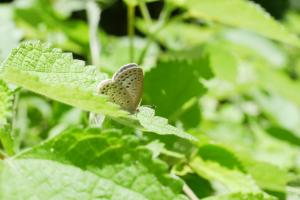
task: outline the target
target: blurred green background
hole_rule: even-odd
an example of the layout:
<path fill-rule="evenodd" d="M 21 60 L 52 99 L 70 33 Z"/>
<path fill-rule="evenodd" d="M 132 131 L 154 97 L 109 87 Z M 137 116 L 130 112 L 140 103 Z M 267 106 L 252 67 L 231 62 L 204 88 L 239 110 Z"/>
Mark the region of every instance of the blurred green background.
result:
<path fill-rule="evenodd" d="M 139 8 L 135 9 L 134 59 L 130 61 L 130 44 L 128 33 L 127 7 L 124 1 L 99 0 L 98 3 L 101 13 L 100 23 L 98 27 L 98 37 L 101 47 L 98 68 L 110 76 L 121 66 L 132 61 L 140 63 L 145 72 L 145 89 L 142 104 L 154 106 L 158 115 L 168 118 L 170 123 L 198 137 L 204 143 L 211 140 L 198 151 L 205 160 L 216 160 L 226 167 L 234 163 L 222 150 L 218 151 L 218 145 L 230 151 L 238 152 L 237 160 L 248 162 L 253 161 L 271 164 L 288 173 L 286 183 L 273 184 L 271 179 L 266 178 L 259 183 L 263 189 L 281 199 L 300 199 L 300 88 L 300 55 L 299 46 L 282 42 L 289 39 L 269 37 L 258 31 L 248 30 L 242 24 L 252 23 L 259 30 L 261 26 L 269 30 L 270 35 L 276 35 L 278 30 L 273 30 L 270 21 L 270 28 L 259 20 L 253 12 L 253 20 L 243 22 L 241 16 L 241 24 L 228 24 L 222 20 L 222 16 L 230 15 L 232 10 L 224 8 L 217 19 L 191 17 L 183 15 L 186 9 L 174 5 L 168 15 L 168 23 L 158 32 L 150 33 L 166 8 L 166 1 L 152 1 L 146 4 L 154 25 L 150 27 Z M 3 61 L 14 47 L 24 40 L 35 39 L 49 42 L 65 51 L 73 53 L 74 57 L 85 61 L 89 64 L 93 64 L 90 49 L 88 18 L 85 1 L 77 0 L 18 0 L 0 2 L 0 61 Z M 19 88 L 14 127 L 17 150 L 31 147 L 73 126 L 88 127 L 88 113 Z M 260 5 L 289 32 L 299 39 L 300 29 L 300 0 L 255 0 L 254 2 Z M 213 191 L 211 184 L 193 174 L 184 176 L 187 183 L 199 182 L 203 187 L 199 193 L 199 197 L 212 195 Z M 169 149 L 185 154 L 189 153 L 184 145 L 178 147 L 164 138 L 159 138 Z M 268 173 L 268 168 L 257 170 L 252 166 L 254 176 Z M 244 8 L 237 8 L 242 16 Z M 229 8 L 234 8 L 229 4 Z"/>

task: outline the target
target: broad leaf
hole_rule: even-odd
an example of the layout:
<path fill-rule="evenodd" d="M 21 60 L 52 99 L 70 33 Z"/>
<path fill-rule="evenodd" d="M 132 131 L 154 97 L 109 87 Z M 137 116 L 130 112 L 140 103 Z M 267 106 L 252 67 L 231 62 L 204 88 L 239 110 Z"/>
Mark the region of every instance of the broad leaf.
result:
<path fill-rule="evenodd" d="M 300 139 L 299 135 L 296 135 L 292 132 L 284 128 L 275 126 L 271 126 L 266 129 L 266 132 L 276 138 L 287 142 L 293 145 L 300 146 Z"/>
<path fill-rule="evenodd" d="M 207 45 L 206 50 L 209 55 L 211 66 L 213 71 L 217 78 L 221 78 L 219 79 L 224 80 L 234 83 L 237 79 L 237 71 L 238 73 L 237 64 L 237 59 L 233 53 L 226 48 L 224 44 L 220 43 L 209 43 L 211 44 Z"/>
<path fill-rule="evenodd" d="M 105 114 L 116 119 L 117 118 L 127 125 L 131 125 L 136 127 L 141 128 L 136 122 L 139 120 L 142 126 L 147 129 L 144 131 L 154 132 L 160 134 L 173 134 L 188 139 L 193 137 L 180 130 L 167 124 L 167 120 L 140 112 L 140 116 L 146 116 L 150 118 L 140 117 L 136 119 L 136 115 L 130 115 L 126 112 L 120 109 L 118 105 L 109 102 L 106 96 L 97 94 L 96 90 L 97 86 L 102 80 L 106 78 L 106 74 L 99 73 L 96 68 L 92 66 L 85 66 L 83 61 L 74 60 L 72 54 L 60 52 L 62 50 L 53 48 L 43 43 L 31 41 L 23 43 L 17 48 L 13 50 L 11 54 L 7 59 L 0 67 L 0 77 L 6 81 L 23 87 L 32 91 L 46 96 L 53 99 L 88 111 Z M 149 126 L 145 121 L 154 120 L 159 122 Z"/>
<path fill-rule="evenodd" d="M 246 170 L 255 180 L 258 185 L 262 188 L 266 190 L 271 191 L 281 192 L 285 193 L 288 180 L 288 176 L 287 172 L 272 164 L 265 162 L 260 161 L 256 161 L 249 159 L 245 156 L 244 157 L 240 157 Z"/>
<path fill-rule="evenodd" d="M 2 72 L 0 75 L 5 81 L 12 83 L 67 104 L 75 106 L 85 110 L 107 114 L 113 116 L 126 116 L 125 112 L 119 110 L 117 106 L 111 103 L 104 96 L 96 95 L 96 89 L 101 80 L 105 79 L 105 74 L 100 74 L 94 66 L 85 66 L 83 61 L 73 59 L 72 54 L 68 53 L 64 53 L 57 49 L 51 47 L 46 44 L 38 42 L 26 42 L 21 44 L 18 48 L 14 49 L 8 58 L 2 65 L 0 69 Z"/>
<path fill-rule="evenodd" d="M 215 143 L 209 144 L 204 144 L 199 147 L 198 154 L 203 160 L 218 163 L 222 168 L 230 170 L 238 170 L 242 173 L 246 173 L 252 176 L 253 179 L 260 188 L 270 191 L 285 193 L 289 175 L 286 170 L 282 169 L 275 165 L 261 160 L 255 159 L 255 155 L 251 156 L 245 151 L 247 148 L 238 147 L 236 151 L 231 146 L 232 142 L 226 146 L 223 141 L 223 144 L 219 144 Z M 253 143 L 249 153 L 253 153 L 253 146 L 255 146 L 255 149 L 259 149 L 259 144 Z M 259 153 L 261 154 L 265 154 L 270 157 L 273 156 L 266 151 Z M 279 147 L 274 146 L 270 146 L 270 149 L 273 151 Z M 262 141 L 266 141 L 266 138 L 257 138 L 256 140 Z M 232 135 L 237 133 L 231 132 Z M 286 149 L 284 153 L 287 153 Z M 265 144 L 261 144 L 263 145 L 268 146 Z"/>
<path fill-rule="evenodd" d="M 182 5 L 185 7 L 191 16 L 202 19 L 219 22 L 223 24 L 246 29 L 252 31 L 253 31 L 266 37 L 300 47 L 300 41 L 298 37 L 292 33 L 291 33 L 281 24 L 274 19 L 258 5 L 253 3 L 249 1 L 241 0 L 217 0 L 213 1 L 209 0 L 186 0 Z"/>
<path fill-rule="evenodd" d="M 144 130 L 147 131 L 161 134 L 162 135 L 175 135 L 179 137 L 191 140 L 197 141 L 197 139 L 191 135 L 184 132 L 184 131 L 177 128 L 168 124 L 168 120 L 162 117 L 155 116 L 155 113 L 153 109 L 145 107 L 140 107 L 138 113 L 137 112 L 137 117 L 142 126 L 146 129 Z"/>
<path fill-rule="evenodd" d="M 288 87 L 293 85 L 293 83 L 282 74 L 279 72 L 277 77 L 272 78 L 273 72 L 269 74 L 269 80 L 265 78 L 265 80 L 260 80 L 264 88 L 268 88 L 269 92 L 269 95 L 267 95 L 262 92 L 257 92 L 253 94 L 254 99 L 261 108 L 264 113 L 272 122 L 292 131 L 298 132 L 300 125 L 300 115 L 298 106 L 299 106 L 300 101 L 296 101 L 298 100 L 294 97 L 300 96 L 298 94 L 292 94 L 296 91 L 296 87 Z M 285 90 L 276 87 L 278 83 L 271 84 L 267 82 L 271 80 L 276 81 L 281 83 L 279 84 L 287 84 Z M 286 112 L 281 112 L 278 107 L 279 107 Z M 262 77 L 265 76 L 263 73 L 261 73 Z M 295 82 L 294 84 L 298 84 L 300 83 Z M 292 84 L 288 84 L 289 81 Z M 282 95 L 278 95 L 278 93 Z"/>
<path fill-rule="evenodd" d="M 260 190 L 253 179 L 248 175 L 243 173 L 237 169 L 233 169 L 231 170 L 225 167 L 223 167 L 219 164 L 215 162 L 209 161 L 205 161 L 199 157 L 195 157 L 189 164 L 193 171 L 199 175 L 211 181 L 218 181 L 218 182 L 223 184 L 229 191 L 236 192 L 260 192 Z"/>
<path fill-rule="evenodd" d="M 153 200 L 166 199 L 188 199 L 179 193 L 182 191 L 182 183 L 167 174 L 167 166 L 159 160 L 153 160 L 149 151 L 143 147 L 139 147 L 135 138 L 130 136 L 123 136 L 113 131 L 101 132 L 98 130 L 85 131 L 81 130 L 73 130 L 63 133 L 57 137 L 20 155 L 13 159 L 8 159 L 0 162 L 1 175 L 0 178 L 0 198 L 13 200 L 21 197 L 26 199 L 34 197 L 38 199 L 51 199 L 55 198 L 64 199 L 123 199 L 134 200 L 149 199 Z"/>
<path fill-rule="evenodd" d="M 222 167 L 226 167 L 226 168 L 235 170 L 237 169 L 244 173 L 249 173 L 252 177 L 260 187 L 268 191 L 285 192 L 285 188 L 287 184 L 288 179 L 288 175 L 286 171 L 276 166 L 266 162 L 255 160 L 245 153 L 234 151 L 227 147 L 221 145 L 215 144 L 205 144 L 200 146 L 198 151 L 198 155 L 200 155 L 203 160 L 207 161 L 211 161 L 219 163 Z"/>
<path fill-rule="evenodd" d="M 164 61 L 159 62 L 157 66 L 145 74 L 145 91 L 144 98 L 147 104 L 155 105 L 156 107 L 157 114 L 162 116 L 167 117 L 173 121 L 180 119 L 185 112 L 191 107 L 196 104 L 196 107 L 200 107 L 198 105 L 197 98 L 204 94 L 206 92 L 206 88 L 204 86 L 201 82 L 201 79 L 209 78 L 213 75 L 210 70 L 207 57 L 199 60 L 185 61 L 174 60 Z M 197 120 L 200 121 L 199 117 Z"/>
<path fill-rule="evenodd" d="M 213 195 L 215 192 L 213 187 L 211 183 L 207 180 L 201 177 L 196 174 L 189 173 L 184 176 L 183 177 L 185 181 L 185 182 L 192 190 L 198 198 L 202 199 L 205 197 Z"/>
<path fill-rule="evenodd" d="M 205 144 L 200 146 L 197 153 L 203 160 L 207 161 L 211 161 L 219 163 L 220 165 L 229 169 L 237 169 L 243 172 L 245 170 L 243 165 L 235 154 L 228 149 L 220 145 L 214 144 Z"/>
<path fill-rule="evenodd" d="M 276 200 L 277 198 L 270 196 L 267 195 L 262 193 L 233 193 L 232 194 L 222 195 L 209 197 L 207 198 L 202 199 L 204 200 Z"/>

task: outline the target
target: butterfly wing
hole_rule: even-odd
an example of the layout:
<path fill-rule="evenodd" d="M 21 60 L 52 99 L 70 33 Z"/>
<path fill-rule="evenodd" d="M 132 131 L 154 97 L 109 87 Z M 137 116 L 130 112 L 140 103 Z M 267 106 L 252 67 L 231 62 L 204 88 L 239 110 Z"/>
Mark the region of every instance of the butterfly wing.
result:
<path fill-rule="evenodd" d="M 121 67 L 114 75 L 112 79 L 115 79 L 115 77 L 119 76 L 122 72 L 130 68 L 137 67 L 137 64 L 133 63 L 128 63 L 130 64 L 127 64 Z"/>
<path fill-rule="evenodd" d="M 119 70 L 119 72 L 121 71 L 121 73 L 120 73 L 116 73 L 113 78 L 113 81 L 121 85 L 124 87 L 130 96 L 132 101 L 132 108 L 134 108 L 133 112 L 134 111 L 135 111 L 140 102 L 142 96 L 143 90 L 143 86 L 144 78 L 142 69 L 138 67 L 135 65 L 136 66 L 131 66 L 129 67 L 125 66 Z"/>
<path fill-rule="evenodd" d="M 122 86 L 122 84 L 115 82 L 111 80 L 104 80 L 99 84 L 98 89 L 99 93 L 108 96 L 111 102 L 118 104 L 121 108 L 130 112 L 134 112 L 136 108 L 134 107 L 133 106 L 133 102 L 131 97 L 127 90 Z"/>

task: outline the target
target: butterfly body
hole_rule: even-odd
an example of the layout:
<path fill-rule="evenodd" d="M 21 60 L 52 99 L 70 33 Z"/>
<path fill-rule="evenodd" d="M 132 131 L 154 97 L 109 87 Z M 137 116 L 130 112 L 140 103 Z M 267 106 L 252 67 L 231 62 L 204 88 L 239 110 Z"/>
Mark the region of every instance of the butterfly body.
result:
<path fill-rule="evenodd" d="M 128 64 L 124 66 L 119 70 L 115 73 L 112 79 L 108 79 L 103 81 L 99 84 L 98 89 L 99 93 L 102 94 L 107 95 L 111 101 L 119 105 L 123 109 L 133 113 L 135 112 L 140 102 L 142 96 L 143 90 L 143 83 L 144 81 L 143 70 L 135 64 Z"/>

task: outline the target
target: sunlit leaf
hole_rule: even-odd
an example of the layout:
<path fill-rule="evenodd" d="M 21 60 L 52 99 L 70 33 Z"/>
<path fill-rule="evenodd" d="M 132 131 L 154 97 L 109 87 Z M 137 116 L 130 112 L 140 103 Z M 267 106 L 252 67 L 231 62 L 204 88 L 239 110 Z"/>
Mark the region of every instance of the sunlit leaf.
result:
<path fill-rule="evenodd" d="M 168 124 L 168 120 L 162 117 L 155 116 L 154 110 L 150 108 L 145 107 L 141 107 L 140 106 L 138 114 L 137 112 L 137 117 L 142 126 L 148 131 L 158 133 L 163 135 L 167 135 L 171 134 L 172 135 L 176 135 L 176 136 L 191 140 L 197 140 L 196 138 L 191 135 L 184 132 L 184 131 L 177 128 Z"/>
<path fill-rule="evenodd" d="M 195 104 L 197 104 L 197 100 L 195 98 L 199 97 L 205 93 L 206 89 L 201 82 L 201 78 L 210 78 L 212 75 L 211 69 L 210 71 L 208 60 L 205 58 L 199 60 L 185 61 L 173 60 L 167 61 L 163 61 L 159 62 L 157 66 L 147 73 L 145 75 L 145 92 L 144 99 L 148 104 L 156 106 L 157 114 L 166 117 L 171 118 L 171 120 L 181 119 L 180 118 L 188 109 Z"/>
<path fill-rule="evenodd" d="M 209 197 L 207 198 L 202 199 L 204 200 L 276 200 L 276 198 L 274 197 L 268 196 L 262 193 L 233 193 L 232 194 L 222 195 Z"/>
<path fill-rule="evenodd" d="M 223 167 L 219 164 L 215 162 L 209 161 L 205 161 L 199 157 L 196 157 L 191 161 L 189 165 L 195 173 L 211 181 L 217 181 L 223 184 L 229 191 L 234 192 L 260 192 L 260 189 L 252 178 L 252 177 L 236 169 L 231 170 L 225 167 Z"/>
<path fill-rule="evenodd" d="M 111 103 L 104 96 L 96 95 L 96 86 L 107 76 L 98 72 L 96 68 L 92 66 L 85 66 L 83 61 L 73 59 L 72 54 L 68 53 L 63 53 L 61 50 L 50 47 L 49 45 L 38 42 L 26 42 L 21 44 L 18 48 L 14 49 L 6 61 L 1 66 L 2 71 L 1 76 L 5 81 L 9 82 L 62 102 L 71 105 L 76 106 L 84 110 L 98 112 L 108 114 L 112 116 L 126 116 L 125 112 L 120 111 L 117 106 Z"/>
<path fill-rule="evenodd" d="M 101 133 L 100 130 L 89 131 L 77 130 L 72 130 L 66 132 L 31 150 L 13 159 L 1 161 L 0 195 L 1 199 L 19 199 L 19 197 L 26 198 L 51 199 L 55 198 L 64 199 L 96 199 L 100 197 L 103 199 L 126 199 L 131 200 L 150 199 L 154 200 L 165 199 L 175 199 L 180 200 L 187 199 L 185 196 L 180 194 L 182 189 L 182 183 L 167 174 L 167 168 L 166 164 L 158 160 L 153 160 L 149 151 L 142 147 L 139 147 L 137 142 L 134 138 L 125 136 L 120 136 L 117 132 L 111 131 Z"/>
<path fill-rule="evenodd" d="M 274 19 L 258 5 L 251 2 L 252 1 L 238 0 L 215 0 L 217 1 L 203 0 L 200 1 L 196 0 L 186 0 L 183 5 L 187 10 L 191 16 L 198 18 L 221 23 L 231 26 L 242 28 L 253 31 L 262 35 L 266 37 L 293 45 L 300 46 L 300 41 L 298 37 L 292 33 L 288 31 L 285 27 Z"/>

